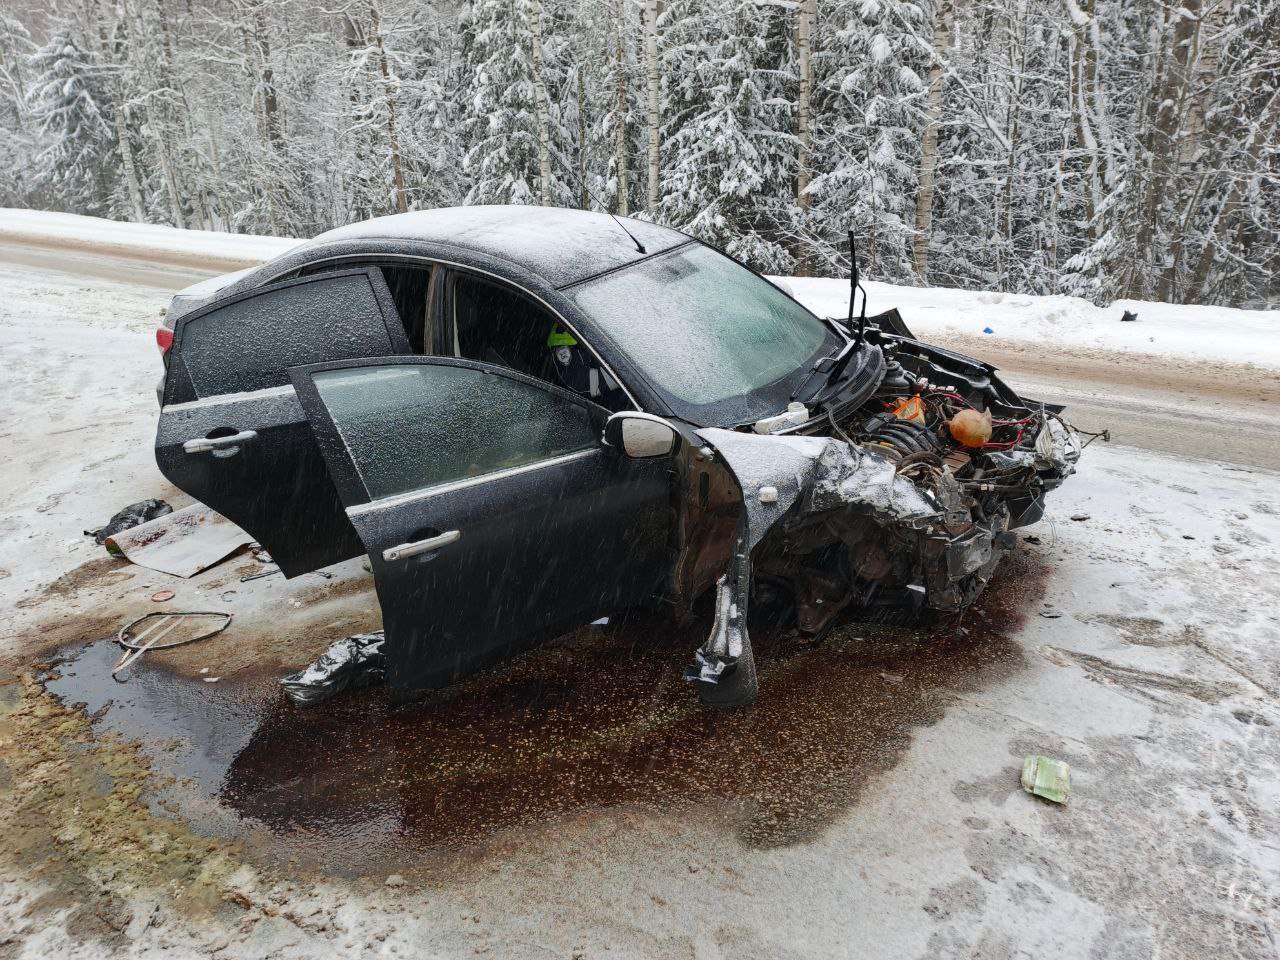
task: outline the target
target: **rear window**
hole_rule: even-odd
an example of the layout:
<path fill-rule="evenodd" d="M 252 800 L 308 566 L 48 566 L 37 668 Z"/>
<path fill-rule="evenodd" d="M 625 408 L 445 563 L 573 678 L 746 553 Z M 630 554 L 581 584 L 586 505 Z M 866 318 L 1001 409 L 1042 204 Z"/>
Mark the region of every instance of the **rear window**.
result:
<path fill-rule="evenodd" d="M 387 327 L 400 321 L 382 303 L 374 286 L 381 278 L 363 271 L 344 275 L 327 275 L 271 288 L 185 322 L 180 333 L 179 353 L 197 397 L 258 390 L 288 384 L 287 367 L 335 360 L 381 356 L 400 352 Z"/>

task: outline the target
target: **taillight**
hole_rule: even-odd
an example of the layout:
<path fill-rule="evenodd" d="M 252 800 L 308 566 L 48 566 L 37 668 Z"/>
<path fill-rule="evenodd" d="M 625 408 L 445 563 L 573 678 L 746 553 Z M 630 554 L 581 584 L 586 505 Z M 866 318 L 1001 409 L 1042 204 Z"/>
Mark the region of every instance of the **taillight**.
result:
<path fill-rule="evenodd" d="M 157 345 L 163 357 L 171 347 L 173 342 L 173 330 L 167 327 L 162 326 L 157 328 L 155 333 Z"/>

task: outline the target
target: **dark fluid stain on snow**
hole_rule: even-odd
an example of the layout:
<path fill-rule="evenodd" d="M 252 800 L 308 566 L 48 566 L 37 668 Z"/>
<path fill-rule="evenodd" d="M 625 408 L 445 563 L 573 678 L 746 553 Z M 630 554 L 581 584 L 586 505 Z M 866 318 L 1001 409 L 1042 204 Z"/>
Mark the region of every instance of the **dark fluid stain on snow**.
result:
<path fill-rule="evenodd" d="M 752 847 L 773 847 L 809 841 L 856 801 L 869 780 L 898 764 L 916 728 L 941 720 L 952 695 L 1012 676 L 1026 664 L 1022 649 L 1011 637 L 1042 598 L 1049 567 L 1023 552 L 1006 563 L 957 633 L 953 620 L 926 630 L 853 624 L 839 629 L 814 649 L 777 640 L 763 624 L 755 628 L 761 695 L 753 708 L 724 712 L 704 709 L 680 674 L 707 625 L 676 629 L 666 620 L 634 616 L 624 623 L 583 629 L 441 693 L 427 703 L 391 711 L 383 688 L 352 692 L 317 707 L 298 709 L 280 695 L 271 677 L 207 685 L 154 669 L 139 669 L 125 686 L 105 680 L 119 650 L 109 643 L 97 643 L 60 668 L 48 689 L 101 715 L 98 724 L 151 743 L 158 768 L 187 782 L 166 801 L 202 831 L 237 837 L 272 861 L 352 873 L 423 866 L 425 852 L 471 853 L 513 836 L 511 829 L 553 825 L 590 811 L 634 807 L 673 817 L 699 806 Z"/>

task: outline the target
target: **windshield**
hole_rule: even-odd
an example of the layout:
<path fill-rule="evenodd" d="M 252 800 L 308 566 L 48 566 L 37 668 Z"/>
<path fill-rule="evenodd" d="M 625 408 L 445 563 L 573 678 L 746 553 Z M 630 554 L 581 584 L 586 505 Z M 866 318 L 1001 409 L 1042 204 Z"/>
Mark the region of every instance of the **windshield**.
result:
<path fill-rule="evenodd" d="M 837 338 L 821 321 L 769 282 L 711 248 L 694 243 L 581 284 L 568 291 L 583 311 L 592 318 L 664 396 L 674 412 L 696 423 L 731 425 L 756 419 L 785 409 L 793 382 L 811 366 L 819 353 L 833 349 Z"/>

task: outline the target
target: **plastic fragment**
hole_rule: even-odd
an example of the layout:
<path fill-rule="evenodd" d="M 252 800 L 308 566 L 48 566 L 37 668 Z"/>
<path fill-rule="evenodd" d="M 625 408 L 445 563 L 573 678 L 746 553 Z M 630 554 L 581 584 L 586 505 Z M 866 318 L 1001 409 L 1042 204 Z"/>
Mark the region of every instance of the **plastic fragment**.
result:
<path fill-rule="evenodd" d="M 128 505 L 113 515 L 105 525 L 97 529 L 84 531 L 85 535 L 93 537 L 99 545 L 105 544 L 107 538 L 117 533 L 173 512 L 172 508 L 167 502 L 157 499 L 148 499 Z"/>
<path fill-rule="evenodd" d="M 1024 761 L 1021 777 L 1022 786 L 1027 792 L 1059 804 L 1066 804 L 1069 795 L 1070 787 L 1069 777 L 1070 771 L 1068 763 L 1039 755 L 1028 755 Z"/>
<path fill-rule="evenodd" d="M 908 420 L 922 425 L 926 423 L 925 406 L 919 394 L 900 399 L 890 410 L 898 419 Z"/>
<path fill-rule="evenodd" d="M 153 602 L 164 602 L 173 599 L 176 593 L 172 590 L 165 589 L 153 594 L 151 598 Z"/>

